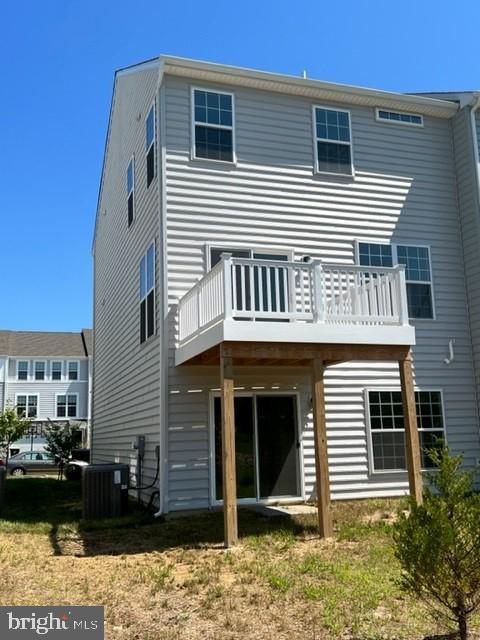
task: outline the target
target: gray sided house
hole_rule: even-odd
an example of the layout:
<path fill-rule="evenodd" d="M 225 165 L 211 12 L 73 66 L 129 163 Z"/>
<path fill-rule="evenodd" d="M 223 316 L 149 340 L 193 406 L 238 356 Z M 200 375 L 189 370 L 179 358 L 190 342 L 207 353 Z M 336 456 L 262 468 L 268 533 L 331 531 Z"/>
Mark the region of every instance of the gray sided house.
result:
<path fill-rule="evenodd" d="M 160 513 L 219 506 L 233 478 L 222 479 L 222 438 L 231 452 L 229 407 L 234 407 L 236 458 L 236 498 L 241 503 L 315 500 L 318 477 L 334 499 L 403 495 L 409 490 L 410 441 L 417 426 L 421 450 L 443 438 L 472 467 L 480 456 L 478 406 L 480 375 L 480 227 L 476 94 L 405 95 L 163 56 L 116 73 L 96 222 L 94 249 L 95 292 L 94 315 L 95 342 L 93 460 L 128 462 L 140 486 L 154 485 L 141 495 L 147 501 L 152 491 Z M 145 454 L 138 465 L 138 436 L 145 437 Z M 415 395 L 409 384 L 411 347 Z M 430 465 L 422 451 L 417 467 Z M 404 372 L 402 397 L 398 363 Z M 326 429 L 327 449 L 321 442 Z"/>
<path fill-rule="evenodd" d="M 16 443 L 12 449 L 42 448 L 44 441 L 43 435 L 49 420 L 57 422 L 78 425 L 83 432 L 82 440 L 86 446 L 90 442 L 92 358 L 93 342 L 92 330 L 84 329 L 80 332 L 37 332 L 0 330 L 0 410 L 2 411 L 8 406 L 16 407 L 18 413 L 27 417 L 32 421 L 32 426 L 26 437 Z"/>

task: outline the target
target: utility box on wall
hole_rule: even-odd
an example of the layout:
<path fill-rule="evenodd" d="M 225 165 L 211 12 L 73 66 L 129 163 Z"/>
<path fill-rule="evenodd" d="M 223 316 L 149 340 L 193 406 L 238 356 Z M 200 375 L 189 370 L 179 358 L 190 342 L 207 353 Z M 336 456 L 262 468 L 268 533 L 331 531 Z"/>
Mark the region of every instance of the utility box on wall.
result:
<path fill-rule="evenodd" d="M 128 464 L 97 464 L 84 467 L 82 474 L 83 519 L 97 519 L 119 517 L 126 513 L 128 504 L 129 474 Z"/>

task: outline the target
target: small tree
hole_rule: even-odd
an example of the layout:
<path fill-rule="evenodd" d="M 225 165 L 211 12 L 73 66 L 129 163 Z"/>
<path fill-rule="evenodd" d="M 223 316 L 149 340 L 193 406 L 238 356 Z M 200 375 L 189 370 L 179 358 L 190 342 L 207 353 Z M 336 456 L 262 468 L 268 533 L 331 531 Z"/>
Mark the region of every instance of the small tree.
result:
<path fill-rule="evenodd" d="M 438 469 L 427 476 L 429 484 L 425 489 L 423 506 L 412 503 L 409 515 L 402 514 L 394 528 L 394 538 L 396 545 L 396 555 L 403 569 L 402 588 L 422 599 L 433 611 L 444 619 L 457 624 L 461 640 L 468 639 L 468 622 L 471 615 L 480 605 L 480 495 L 473 492 L 473 472 L 460 471 L 462 456 L 451 456 L 447 447 L 427 453 Z"/>
<path fill-rule="evenodd" d="M 63 425 L 49 421 L 49 427 L 45 434 L 46 443 L 45 450 L 53 455 L 59 466 L 61 476 L 63 473 L 63 468 L 72 455 L 72 451 L 77 445 L 78 441 L 78 437 L 75 431 L 70 425 Z"/>
<path fill-rule="evenodd" d="M 5 450 L 6 464 L 8 469 L 8 462 L 10 455 L 10 450 L 11 444 L 22 437 L 31 425 L 31 421 L 23 417 L 18 415 L 16 408 L 8 404 L 2 413 L 0 413 L 0 450 Z"/>

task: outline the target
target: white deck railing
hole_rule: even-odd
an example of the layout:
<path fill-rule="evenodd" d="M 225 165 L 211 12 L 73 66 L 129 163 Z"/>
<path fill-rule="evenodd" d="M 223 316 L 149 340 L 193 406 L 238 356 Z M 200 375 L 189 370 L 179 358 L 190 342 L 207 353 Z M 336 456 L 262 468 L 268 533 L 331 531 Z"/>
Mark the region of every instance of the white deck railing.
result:
<path fill-rule="evenodd" d="M 236 320 L 319 323 L 408 325 L 408 315 L 404 266 L 385 268 L 331 265 L 315 261 L 306 263 L 237 258 L 225 253 L 221 261 L 195 285 L 179 302 L 179 343 L 183 344 L 212 326 L 224 320 Z"/>

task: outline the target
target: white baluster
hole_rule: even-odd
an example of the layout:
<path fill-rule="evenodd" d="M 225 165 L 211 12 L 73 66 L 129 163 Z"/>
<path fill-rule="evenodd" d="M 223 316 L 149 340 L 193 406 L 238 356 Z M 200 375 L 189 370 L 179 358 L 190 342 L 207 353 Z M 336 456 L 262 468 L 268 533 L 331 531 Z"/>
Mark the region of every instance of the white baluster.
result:
<path fill-rule="evenodd" d="M 233 274 L 232 254 L 226 253 L 222 254 L 223 260 L 223 282 L 224 288 L 223 292 L 224 300 L 224 319 L 231 319 L 233 315 L 232 305 L 236 306 L 236 286 L 231 286 L 234 281 Z M 232 289 L 233 290 L 234 302 L 232 299 Z"/>

